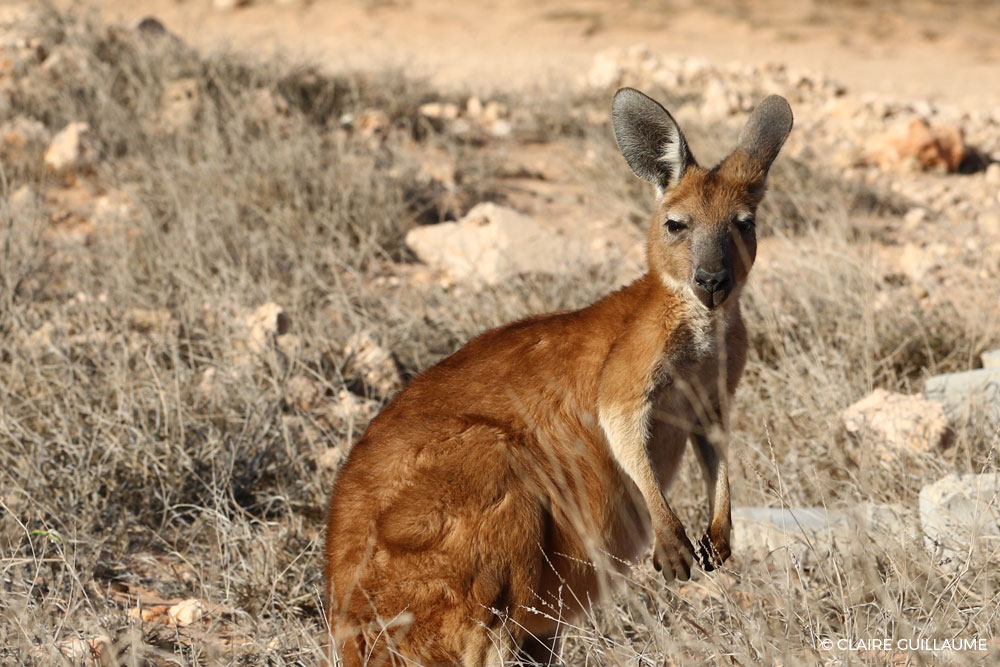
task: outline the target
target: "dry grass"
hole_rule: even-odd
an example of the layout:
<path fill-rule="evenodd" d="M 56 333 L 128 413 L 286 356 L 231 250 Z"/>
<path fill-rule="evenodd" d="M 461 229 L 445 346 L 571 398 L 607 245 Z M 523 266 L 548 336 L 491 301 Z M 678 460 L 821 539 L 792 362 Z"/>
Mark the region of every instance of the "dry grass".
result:
<path fill-rule="evenodd" d="M 77 56 L 11 96 L 6 113 L 37 118 L 52 132 L 77 119 L 91 123 L 102 157 L 82 188 L 127 193 L 134 214 L 121 226 L 98 230 L 81 243 L 41 205 L 12 207 L 11 195 L 24 185 L 39 193 L 62 187 L 33 160 L 3 164 L 0 204 L 0 659 L 13 664 L 53 664 L 52 645 L 70 638 L 109 635 L 121 664 L 313 664 L 322 643 L 320 550 L 323 510 L 333 474 L 316 463 L 329 445 L 347 445 L 356 433 L 331 428 L 284 400 L 291 376 L 308 375 L 333 395 L 345 387 L 385 399 L 344 372 L 343 344 L 354 331 L 370 330 L 411 376 L 481 330 L 530 313 L 583 305 L 615 286 L 611 270 L 555 278 L 526 277 L 481 293 L 410 282 L 403 236 L 411 225 L 451 216 L 454 206 L 438 186 L 418 177 L 420 155 L 433 148 L 457 161 L 459 208 L 504 193 L 497 160 L 509 149 L 489 140 L 470 142 L 429 123 L 415 109 L 438 94 L 395 74 L 336 79 L 279 61 L 253 66 L 231 56 L 203 57 L 168 39 L 95 27 L 51 12 L 43 16 L 44 39 Z M 950 452 L 882 465 L 864 443 L 845 442 L 837 428 L 837 412 L 875 386 L 915 392 L 928 374 L 972 367 L 979 352 L 1000 343 L 1000 321 L 959 294 L 935 294 L 932 309 L 896 289 L 888 307 L 875 307 L 883 285 L 871 267 L 867 219 L 897 210 L 889 197 L 842 182 L 822 169 L 785 159 L 775 170 L 767 218 L 773 236 L 796 250 L 757 279 L 744 299 L 754 349 L 739 396 L 732 451 L 736 504 L 848 506 L 867 501 L 915 506 L 919 486 L 952 471 L 997 470 L 996 433 L 964 428 Z M 957 576 L 940 569 L 915 539 L 898 540 L 840 545 L 838 558 L 801 567 L 776 555 L 763 564 L 735 557 L 730 568 L 684 587 L 665 586 L 647 564 L 637 568 L 609 602 L 568 632 L 567 664 L 733 664 L 888 663 L 891 655 L 818 652 L 817 637 L 996 637 L 1000 582 L 997 558 Z M 532 100 L 522 138 L 558 140 L 597 151 L 596 166 L 579 175 L 619 208 L 622 225 L 643 220 L 649 199 L 620 162 L 607 126 L 592 127 L 572 111 L 606 106 L 606 99 Z M 223 606 L 203 635 L 190 636 L 133 619 L 118 594 L 142 586 L 167 597 L 200 598 Z M 298 341 L 292 353 L 240 354 L 239 313 L 269 301 L 283 305 Z M 178 78 L 191 79 L 202 103 L 187 128 L 169 133 L 158 124 L 163 92 Z M 692 533 L 703 520 L 704 491 L 692 465 L 671 495 Z M 346 123 L 371 107 L 386 111 L 391 129 L 384 138 L 366 136 Z M 908 654 L 909 664 L 982 664 L 983 654 Z M 170 322 L 149 327 L 136 319 L 133 308 L 167 311 Z M 284 96 L 287 111 L 260 110 L 261 90 Z M 222 389 L 206 393 L 199 386 L 211 368 Z M 690 128 L 694 146 L 714 128 Z"/>

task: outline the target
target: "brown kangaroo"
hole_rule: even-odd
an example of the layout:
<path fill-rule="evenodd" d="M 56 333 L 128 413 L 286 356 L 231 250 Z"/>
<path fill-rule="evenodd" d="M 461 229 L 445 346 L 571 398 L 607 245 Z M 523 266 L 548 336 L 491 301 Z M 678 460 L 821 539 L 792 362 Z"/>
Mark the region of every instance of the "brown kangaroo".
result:
<path fill-rule="evenodd" d="M 605 590 L 611 572 L 625 570 L 654 538 L 654 565 L 668 580 L 689 578 L 696 551 L 664 496 L 690 437 L 706 479 L 710 520 L 698 552 L 707 571 L 730 556 L 730 501 L 726 459 L 728 409 L 745 364 L 747 340 L 738 300 L 755 257 L 755 212 L 764 195 L 766 175 L 792 127 L 792 112 L 785 98 L 770 96 L 756 106 L 730 155 L 711 170 L 698 166 L 677 123 L 661 105 L 637 90 L 625 88 L 615 94 L 612 111 L 616 139 L 633 172 L 656 187 L 657 199 L 647 238 L 648 272 L 633 283 L 580 310 L 532 317 L 483 333 L 448 358 L 416 377 L 372 422 L 341 468 L 330 499 L 325 568 L 334 659 L 350 666 L 363 664 L 486 665 L 528 658 L 547 664 L 554 658 L 560 619 L 572 619 Z"/>

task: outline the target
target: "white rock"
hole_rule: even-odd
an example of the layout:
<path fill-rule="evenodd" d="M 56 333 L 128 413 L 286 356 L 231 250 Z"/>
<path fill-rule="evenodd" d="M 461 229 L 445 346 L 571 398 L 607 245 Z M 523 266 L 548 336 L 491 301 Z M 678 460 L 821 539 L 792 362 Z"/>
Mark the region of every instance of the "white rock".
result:
<path fill-rule="evenodd" d="M 323 386 L 310 378 L 299 375 L 289 379 L 285 388 L 284 402 L 287 407 L 305 411 L 312 409 L 322 397 L 324 392 Z"/>
<path fill-rule="evenodd" d="M 37 213 L 41 207 L 41 199 L 36 191 L 28 183 L 20 186 L 10 195 L 9 202 L 11 214 L 16 218 L 22 218 L 29 219 Z"/>
<path fill-rule="evenodd" d="M 213 0 L 213 7 L 219 11 L 225 11 L 247 6 L 250 4 L 250 0 Z"/>
<path fill-rule="evenodd" d="M 907 242 L 898 256 L 897 263 L 901 272 L 911 280 L 917 282 L 921 280 L 938 268 L 939 262 L 931 251 L 916 244 Z"/>
<path fill-rule="evenodd" d="M 188 599 L 171 606 L 167 611 L 168 616 L 171 622 L 179 626 L 187 626 L 201 619 L 207 615 L 209 611 L 204 602 L 198 599 Z"/>
<path fill-rule="evenodd" d="M 290 319 L 280 306 L 271 301 L 261 306 L 245 318 L 245 322 L 249 330 L 247 338 L 247 345 L 250 350 L 258 354 L 272 348 L 277 337 L 286 333 L 290 326 Z"/>
<path fill-rule="evenodd" d="M 161 113 L 161 123 L 163 128 L 168 131 L 181 131 L 187 129 L 193 125 L 202 107 L 202 100 L 199 85 L 195 78 L 183 78 L 168 83 L 164 89 Z"/>
<path fill-rule="evenodd" d="M 496 138 L 504 138 L 508 137 L 512 134 L 513 128 L 512 124 L 508 121 L 503 119 L 499 119 L 488 122 L 484 125 L 484 129 L 492 136 Z"/>
<path fill-rule="evenodd" d="M 914 207 L 907 211 L 904 217 L 905 222 L 911 225 L 916 225 L 926 220 L 927 216 L 927 212 L 925 208 L 921 207 Z"/>
<path fill-rule="evenodd" d="M 866 538 L 871 540 L 904 539 L 911 533 L 909 517 L 904 507 L 893 505 L 864 504 L 850 509 L 830 510 L 820 507 L 778 508 L 748 507 L 732 509 L 733 534 L 732 539 L 733 552 L 741 558 L 764 561 L 789 559 L 798 567 L 808 568 L 822 565 L 830 558 L 854 548 Z"/>
<path fill-rule="evenodd" d="M 341 390 L 333 399 L 323 405 L 319 410 L 320 416 L 330 428 L 350 434 L 361 432 L 375 415 L 379 404 L 374 401 L 356 395 L 346 390 Z"/>
<path fill-rule="evenodd" d="M 428 118 L 448 120 L 453 120 L 457 118 L 460 112 L 458 106 L 452 103 L 431 102 L 420 105 L 419 111 L 422 115 Z"/>
<path fill-rule="evenodd" d="M 506 116 L 507 116 L 507 110 L 505 106 L 495 101 L 490 101 L 486 103 L 482 113 L 482 121 L 485 123 L 492 123 Z"/>
<path fill-rule="evenodd" d="M 469 117 L 478 118 L 483 114 L 484 106 L 480 98 L 472 95 L 467 101 L 466 109 L 466 113 Z"/>
<path fill-rule="evenodd" d="M 587 81 L 590 86 L 596 89 L 606 89 L 619 85 L 622 77 L 622 68 L 620 64 L 621 55 L 619 49 L 607 49 L 596 54 L 587 75 Z"/>
<path fill-rule="evenodd" d="M 683 78 L 686 82 L 690 82 L 707 73 L 714 71 L 714 67 L 710 61 L 704 58 L 696 57 L 688 57 L 683 60 L 681 64 L 681 71 Z"/>
<path fill-rule="evenodd" d="M 952 424 L 995 425 L 1000 423 L 1000 368 L 992 367 L 970 371 L 940 375 L 930 378 L 925 382 L 924 393 L 926 397 L 941 403 Z"/>
<path fill-rule="evenodd" d="M 97 153 L 95 142 L 88 123 L 82 122 L 73 122 L 68 125 L 54 137 L 47 150 L 44 157 L 45 164 L 51 171 L 59 173 L 73 171 L 88 167 L 95 161 Z"/>
<path fill-rule="evenodd" d="M 975 557 L 977 553 L 996 554 L 1000 546 L 1000 473 L 949 475 L 932 484 L 922 487 L 919 496 L 920 519 L 926 547 L 938 562 L 958 569 L 971 557 Z"/>
<path fill-rule="evenodd" d="M 578 270 L 580 266 L 600 263 L 585 243 L 547 231 L 536 221 L 511 209 L 490 203 L 476 205 L 461 221 L 417 227 L 407 234 L 406 243 L 424 263 L 447 273 L 455 280 L 466 280 L 474 283 L 497 284 L 516 275 L 528 273 L 560 274 Z"/>
<path fill-rule="evenodd" d="M 106 635 L 101 635 L 88 639 L 76 638 L 62 641 L 57 644 L 56 648 L 62 657 L 71 661 L 75 664 L 85 664 L 108 665 L 113 664 L 110 654 L 110 650 L 113 644 L 111 638 Z M 38 656 L 42 657 L 45 653 L 39 651 Z"/>
<path fill-rule="evenodd" d="M 343 372 L 346 377 L 360 378 L 368 387 L 372 387 L 380 397 L 385 398 L 397 392 L 402 386 L 402 381 L 395 363 L 390 352 L 379 345 L 368 332 L 358 332 L 349 339 L 343 350 L 345 361 Z"/>
<path fill-rule="evenodd" d="M 316 459 L 317 466 L 322 469 L 331 470 L 336 470 L 339 466 L 344 457 L 344 451 L 339 447 L 334 446 L 327 449 L 320 455 Z"/>
<path fill-rule="evenodd" d="M 132 201 L 126 194 L 120 191 L 113 191 L 98 197 L 94 200 L 94 208 L 92 218 L 97 225 L 107 229 L 112 229 L 133 221 L 138 217 L 139 213 Z"/>
<path fill-rule="evenodd" d="M 883 460 L 892 461 L 902 452 L 925 453 L 940 449 L 947 445 L 950 435 L 948 419 L 942 406 L 921 396 L 910 396 L 877 389 L 868 396 L 845 409 L 841 416 L 845 429 L 852 435 L 863 437 L 872 442 L 877 452 Z"/>
<path fill-rule="evenodd" d="M 457 181 L 457 171 L 455 161 L 449 156 L 434 155 L 426 156 L 421 162 L 417 178 L 423 183 L 440 184 L 447 192 L 452 192 L 456 189 Z"/>
<path fill-rule="evenodd" d="M 680 85 L 680 75 L 676 69 L 668 68 L 662 68 L 655 70 L 652 74 L 652 82 L 657 85 L 670 90 L 677 89 Z"/>
<path fill-rule="evenodd" d="M 355 120 L 355 125 L 360 135 L 367 138 L 378 137 L 383 137 L 387 135 L 391 127 L 391 122 L 387 113 L 379 109 L 373 109 L 369 108 L 360 112 Z"/>
<path fill-rule="evenodd" d="M 731 103 L 730 92 L 720 78 L 712 78 L 704 88 L 702 111 L 705 116 L 714 119 L 722 119 L 728 117 L 734 110 Z"/>
<path fill-rule="evenodd" d="M 304 342 L 300 336 L 293 334 L 284 334 L 276 336 L 275 341 L 276 346 L 288 359 L 296 359 L 300 357 L 305 347 Z"/>
<path fill-rule="evenodd" d="M 994 162 L 987 166 L 984 176 L 987 183 L 996 184 L 1000 184 L 1000 163 Z"/>

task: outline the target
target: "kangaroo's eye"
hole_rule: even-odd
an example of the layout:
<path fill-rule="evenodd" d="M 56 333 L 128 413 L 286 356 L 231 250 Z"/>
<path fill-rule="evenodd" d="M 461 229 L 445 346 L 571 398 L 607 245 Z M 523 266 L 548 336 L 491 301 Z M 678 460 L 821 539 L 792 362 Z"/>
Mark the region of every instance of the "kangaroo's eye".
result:
<path fill-rule="evenodd" d="M 743 231 L 747 232 L 753 230 L 755 227 L 755 221 L 753 217 L 738 217 L 734 216 L 733 222 Z"/>
<path fill-rule="evenodd" d="M 673 219 L 668 219 L 665 224 L 668 231 L 673 234 L 677 234 L 688 228 L 687 225 L 683 222 Z"/>

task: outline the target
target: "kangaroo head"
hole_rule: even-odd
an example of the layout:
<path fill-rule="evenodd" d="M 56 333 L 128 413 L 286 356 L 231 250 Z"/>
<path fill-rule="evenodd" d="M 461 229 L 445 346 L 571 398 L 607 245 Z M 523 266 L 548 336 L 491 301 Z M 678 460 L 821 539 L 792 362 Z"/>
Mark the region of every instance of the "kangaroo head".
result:
<path fill-rule="evenodd" d="M 718 307 L 745 282 L 756 253 L 755 214 L 764 194 L 767 173 L 791 129 L 793 118 L 788 102 L 780 96 L 772 95 L 763 100 L 752 112 L 733 152 L 712 169 L 705 169 L 697 164 L 677 123 L 662 105 L 637 90 L 623 87 L 614 97 L 612 113 L 616 138 L 626 160 L 637 176 L 655 185 L 658 197 L 648 239 L 647 253 L 650 270 L 670 288 L 689 291 L 709 310 Z"/>

